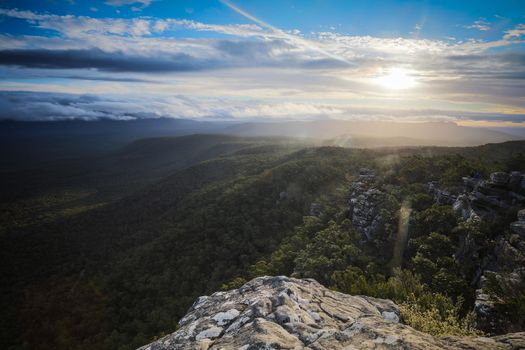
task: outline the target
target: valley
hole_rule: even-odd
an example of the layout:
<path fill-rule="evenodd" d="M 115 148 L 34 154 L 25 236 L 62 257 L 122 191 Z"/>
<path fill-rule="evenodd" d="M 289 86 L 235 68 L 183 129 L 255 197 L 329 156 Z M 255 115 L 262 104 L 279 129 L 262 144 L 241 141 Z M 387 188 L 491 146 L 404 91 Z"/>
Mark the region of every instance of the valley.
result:
<path fill-rule="evenodd" d="M 525 142 L 518 141 L 467 148 L 427 147 L 364 149 L 321 146 L 295 139 L 209 135 L 197 135 L 168 138 L 143 139 L 96 158 L 79 158 L 40 164 L 41 168 L 3 173 L 2 234 L 2 309 L 2 343 L 9 349 L 23 340 L 31 347 L 58 348 L 75 345 L 79 348 L 135 348 L 173 330 L 196 297 L 222 289 L 237 288 L 251 278 L 266 275 L 286 275 L 312 279 L 341 292 L 389 298 L 402 305 L 405 319 L 417 329 L 436 334 L 498 333 L 520 330 L 521 317 L 515 313 L 523 303 L 523 293 L 507 299 L 508 286 L 493 279 L 483 292 L 499 297 L 493 313 L 505 313 L 504 322 L 482 328 L 482 320 L 472 323 L 480 282 L 477 269 L 485 269 L 504 239 L 510 251 L 522 251 L 521 236 L 509 228 L 516 221 L 520 203 L 494 209 L 494 216 L 471 221 L 455 213 L 451 204 L 437 202 L 427 183 L 437 181 L 443 190 L 462 192 L 463 178 L 475 173 L 487 180 L 495 171 L 524 171 Z M 401 205 L 411 206 L 402 256 L 392 265 Z M 498 276 L 507 276 L 524 262 L 520 252 L 499 265 Z M 410 284 L 409 290 L 397 287 L 395 283 Z M 465 241 L 477 242 L 467 249 Z"/>

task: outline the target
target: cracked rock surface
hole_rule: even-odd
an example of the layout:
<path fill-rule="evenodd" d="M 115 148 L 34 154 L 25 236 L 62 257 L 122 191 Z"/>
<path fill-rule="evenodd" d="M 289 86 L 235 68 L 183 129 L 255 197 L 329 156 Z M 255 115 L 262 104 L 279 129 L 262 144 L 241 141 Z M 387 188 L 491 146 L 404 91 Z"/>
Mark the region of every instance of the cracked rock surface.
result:
<path fill-rule="evenodd" d="M 238 349 L 242 350 L 271 349 L 520 349 L 525 348 L 525 333 L 517 333 L 491 338 L 448 337 L 440 338 L 423 333 L 401 323 L 398 308 L 392 301 L 362 296 L 352 296 L 328 290 L 312 279 L 295 279 L 282 276 L 278 277 L 259 277 L 245 284 L 241 288 L 198 298 L 184 318 L 179 322 L 180 326 L 179 330 L 139 349 L 141 350 L 184 349 Z"/>

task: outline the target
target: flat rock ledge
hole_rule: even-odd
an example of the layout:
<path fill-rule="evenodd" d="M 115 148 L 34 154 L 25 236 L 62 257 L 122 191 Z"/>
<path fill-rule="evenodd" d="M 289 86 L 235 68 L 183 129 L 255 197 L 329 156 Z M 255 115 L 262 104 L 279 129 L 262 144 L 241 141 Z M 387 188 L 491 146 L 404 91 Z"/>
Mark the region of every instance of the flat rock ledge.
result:
<path fill-rule="evenodd" d="M 418 331 L 400 322 L 399 309 L 392 301 L 363 296 L 352 296 L 332 291 L 324 287 L 312 279 L 297 279 L 281 276 L 277 277 L 261 277 L 254 279 L 238 289 L 224 292 L 217 292 L 210 296 L 199 297 L 192 306 L 186 316 L 179 322 L 180 328 L 175 332 L 139 349 L 142 350 L 181 349 L 206 349 L 212 350 L 226 349 L 252 350 L 265 349 L 456 349 L 525 349 L 525 333 L 515 333 L 491 338 L 479 337 L 435 337 Z"/>

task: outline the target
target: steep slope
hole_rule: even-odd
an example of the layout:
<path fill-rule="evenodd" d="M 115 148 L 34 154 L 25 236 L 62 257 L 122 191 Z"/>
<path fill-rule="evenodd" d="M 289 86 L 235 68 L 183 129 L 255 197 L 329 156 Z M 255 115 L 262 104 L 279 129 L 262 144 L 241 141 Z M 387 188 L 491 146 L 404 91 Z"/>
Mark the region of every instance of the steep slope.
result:
<path fill-rule="evenodd" d="M 398 308 L 392 301 L 362 296 L 352 296 L 328 290 L 313 280 L 309 279 L 303 280 L 283 277 L 262 277 L 254 279 L 238 289 L 198 298 L 185 316 L 179 321 L 180 328 L 174 333 L 141 348 L 141 350 L 216 349 L 239 349 L 246 350 L 269 349 L 403 349 L 518 349 L 525 347 L 525 333 L 515 333 L 492 338 L 456 337 L 439 338 L 417 331 L 401 322 Z"/>

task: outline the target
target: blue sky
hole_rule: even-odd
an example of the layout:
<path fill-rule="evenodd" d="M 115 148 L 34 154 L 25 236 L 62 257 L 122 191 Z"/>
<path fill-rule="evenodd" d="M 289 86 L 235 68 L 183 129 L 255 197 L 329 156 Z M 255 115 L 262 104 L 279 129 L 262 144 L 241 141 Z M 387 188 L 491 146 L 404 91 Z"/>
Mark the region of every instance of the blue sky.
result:
<path fill-rule="evenodd" d="M 277 1 L 251 0 L 236 3 L 245 10 L 281 29 L 298 29 L 305 33 L 334 29 L 342 33 L 356 35 L 368 35 L 385 37 L 408 36 L 415 35 L 415 26 L 420 26 L 419 35 L 431 38 L 445 38 L 453 36 L 465 40 L 473 38 L 495 39 L 503 31 L 525 21 L 525 5 L 522 0 L 510 1 L 357 1 L 331 0 Z M 251 21 L 234 12 L 218 0 L 196 1 L 192 0 L 131 2 L 124 1 L 120 2 L 90 1 L 43 0 L 25 1 L 1 1 L 2 8 L 13 8 L 64 15 L 90 16 L 96 18 L 114 17 L 125 18 L 133 18 L 139 16 L 149 16 L 159 18 L 184 18 L 206 23 L 228 24 L 247 23 Z M 14 21 L 4 20 L 1 26 L 3 32 L 12 34 L 31 33 L 39 32 L 23 21 Z M 490 29 L 483 31 L 468 27 L 477 21 L 486 22 Z M 120 3 L 129 5 L 115 6 Z M 13 27 L 13 22 L 20 22 Z"/>
<path fill-rule="evenodd" d="M 252 119 L 309 119 L 313 118 L 415 120 L 445 120 L 474 125 L 525 125 L 525 4 L 521 1 L 316 1 L 142 0 L 107 0 L 103 1 L 57 0 L 24 1 L 0 0 L 0 118 L 45 119 L 84 118 L 143 118 L 154 117 Z"/>

